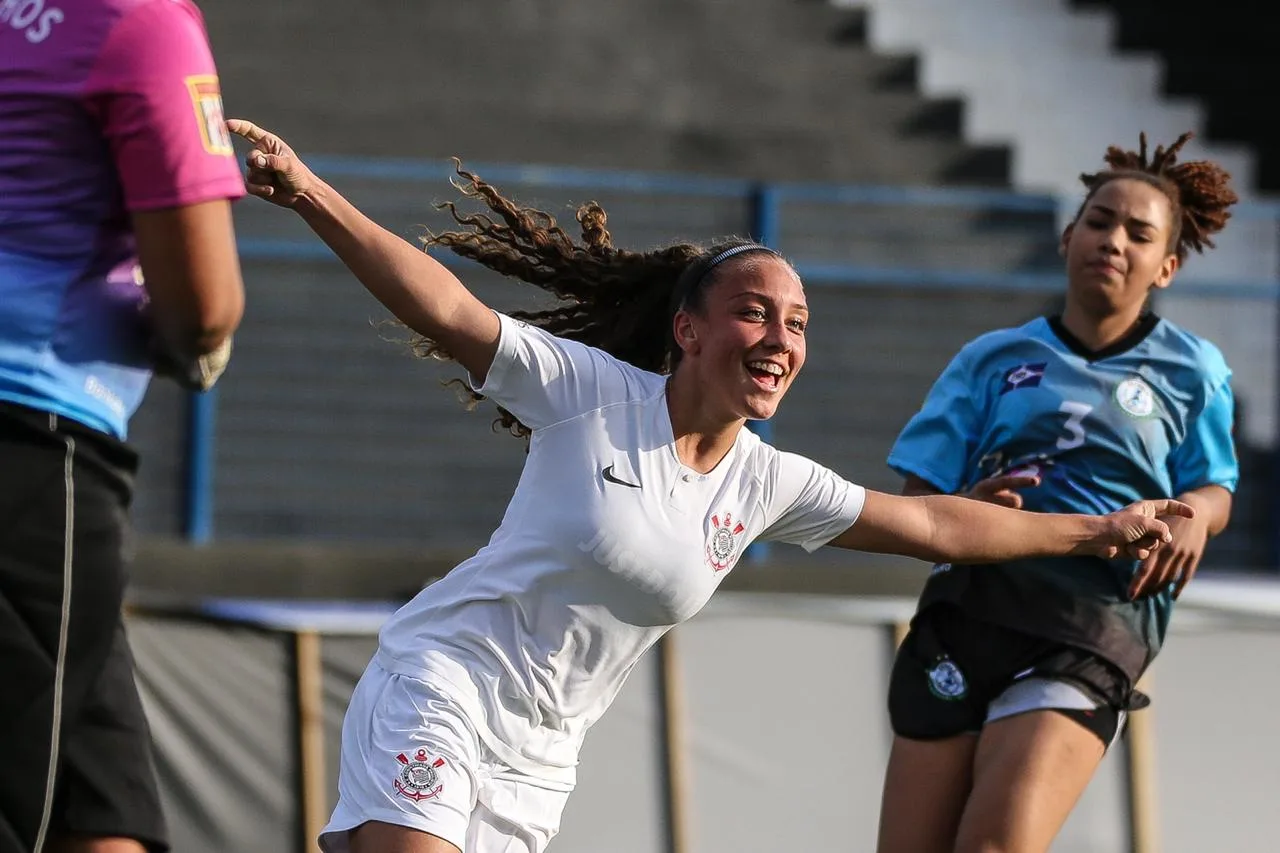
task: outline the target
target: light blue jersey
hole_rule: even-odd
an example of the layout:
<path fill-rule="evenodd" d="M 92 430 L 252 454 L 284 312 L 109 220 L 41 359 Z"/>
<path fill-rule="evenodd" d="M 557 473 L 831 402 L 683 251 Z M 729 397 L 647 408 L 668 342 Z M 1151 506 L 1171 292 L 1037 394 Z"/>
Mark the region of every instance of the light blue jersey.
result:
<path fill-rule="evenodd" d="M 1234 404 L 1228 365 L 1215 345 L 1154 315 L 1146 315 L 1131 335 L 1105 350 L 1091 354 L 1054 318 L 1038 318 L 1018 328 L 990 332 L 965 346 L 937 380 L 920 410 L 903 429 L 887 460 L 897 473 L 919 477 L 945 493 L 963 492 L 985 477 L 1023 471 L 1039 473 L 1041 485 L 1021 491 L 1025 510 L 1105 515 L 1138 500 L 1171 497 L 1213 484 L 1234 491 L 1239 472 L 1232 434 Z M 1151 657 L 1163 639 L 1172 605 L 1168 590 L 1142 602 L 1128 602 L 1125 592 L 1136 562 L 1062 558 L 1018 561 L 970 571 L 938 571 L 927 587 L 924 602 L 946 598 L 1023 630 L 1060 622 L 1073 641 L 1096 635 L 1118 614 Z M 1113 632 L 1099 650 L 1112 660 L 1129 655 Z M 1091 601 L 1112 612 L 1110 617 L 1083 603 Z"/>
<path fill-rule="evenodd" d="M 1137 500 L 1170 497 L 1211 483 L 1234 491 L 1239 476 L 1232 434 L 1233 406 L 1229 367 L 1215 345 L 1151 314 L 1141 341 L 1115 354 L 1085 354 L 1059 335 L 1051 321 L 1040 317 L 1021 327 L 989 333 L 965 346 L 936 382 L 922 408 L 901 433 L 889 456 L 889 465 L 903 475 L 917 475 L 945 493 L 966 490 L 983 478 L 1025 468 L 1036 468 L 1042 477 L 1042 486 L 1022 492 L 1027 510 L 1106 514 Z"/>

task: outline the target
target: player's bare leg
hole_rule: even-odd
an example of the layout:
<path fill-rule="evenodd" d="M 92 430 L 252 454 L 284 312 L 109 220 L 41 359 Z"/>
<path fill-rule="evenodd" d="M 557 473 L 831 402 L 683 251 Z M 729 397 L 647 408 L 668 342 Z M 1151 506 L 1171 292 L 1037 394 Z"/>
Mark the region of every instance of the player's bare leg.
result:
<path fill-rule="evenodd" d="M 988 724 L 979 738 L 973 773 L 973 787 L 956 836 L 955 853 L 1045 853 L 1093 776 L 1104 755 L 1104 747 L 1098 736 L 1057 711 L 1043 710 L 1017 715 Z"/>
<path fill-rule="evenodd" d="M 925 741 L 895 737 L 887 769 L 882 802 L 877 853 L 951 853 L 972 782 L 972 774 L 978 738 L 970 733 L 946 739 Z"/>
<path fill-rule="evenodd" d="M 455 845 L 435 835 L 401 826 L 375 821 L 368 821 L 351 832 L 349 841 L 351 853 L 461 853 Z"/>

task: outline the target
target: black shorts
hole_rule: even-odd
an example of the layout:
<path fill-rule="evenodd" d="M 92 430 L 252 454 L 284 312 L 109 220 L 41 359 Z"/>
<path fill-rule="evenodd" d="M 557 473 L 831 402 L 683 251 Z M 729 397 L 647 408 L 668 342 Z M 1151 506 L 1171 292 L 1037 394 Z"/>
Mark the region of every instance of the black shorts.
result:
<path fill-rule="evenodd" d="M 92 429 L 43 412 L 0 402 L 0 671 L 4 686 L 0 693 L 0 853 L 30 853 L 39 837 L 52 838 L 62 834 L 135 838 L 157 852 L 168 849 L 156 782 L 150 734 L 139 699 L 121 619 L 125 581 L 124 549 L 136 456 L 125 445 Z"/>
<path fill-rule="evenodd" d="M 1085 726 L 1109 746 L 1122 726 L 1126 712 L 1146 705 L 1146 698 L 1133 690 L 1124 674 L 1115 665 L 1088 651 L 972 618 L 954 604 L 937 603 L 918 613 L 899 650 L 891 674 L 888 705 L 892 727 L 896 735 L 916 740 L 932 740 L 979 732 L 991 716 L 1009 708 L 1014 685 L 1040 683 L 1047 695 L 1040 703 L 1025 707 L 1058 710 Z M 1052 697 L 1053 682 L 1068 686 L 1067 694 L 1085 699 L 1095 707 L 1072 707 L 1070 702 L 1055 704 Z"/>

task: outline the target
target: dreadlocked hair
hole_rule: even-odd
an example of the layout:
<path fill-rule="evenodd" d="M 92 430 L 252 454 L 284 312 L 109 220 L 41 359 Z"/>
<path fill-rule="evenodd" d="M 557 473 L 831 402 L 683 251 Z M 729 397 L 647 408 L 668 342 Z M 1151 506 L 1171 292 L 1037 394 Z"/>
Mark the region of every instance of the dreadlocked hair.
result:
<path fill-rule="evenodd" d="M 605 210 L 595 201 L 581 205 L 575 214 L 582 234 L 578 243 L 547 212 L 515 203 L 455 160 L 455 187 L 465 197 L 480 200 L 490 213 L 462 213 L 451 200 L 436 206 L 447 211 L 462 230 L 426 235 L 426 247 L 443 247 L 503 275 L 533 285 L 555 298 L 557 304 L 544 310 L 508 312 L 510 316 L 564 338 L 587 344 L 646 371 L 669 374 L 682 355 L 672 336 L 671 319 L 676 308 L 700 308 L 703 289 L 697 283 L 711 281 L 719 270 L 708 273 L 708 262 L 717 252 L 751 241 L 735 240 L 707 247 L 681 242 L 642 253 L 614 247 Z M 438 341 L 417 334 L 409 344 L 420 357 L 452 361 L 452 356 Z M 499 405 L 495 425 L 518 437 L 529 437 L 531 430 Z M 444 384 L 456 387 L 470 409 L 485 398 L 457 378 Z M 681 304 L 673 304 L 675 294 L 684 293 Z"/>
<path fill-rule="evenodd" d="M 1198 254 L 1215 246 L 1211 236 L 1223 230 L 1231 215 L 1228 208 L 1240 200 L 1229 184 L 1231 175 L 1215 163 L 1203 160 L 1177 163 L 1177 155 L 1194 134 L 1183 133 L 1169 148 L 1159 144 L 1149 156 L 1146 133 L 1140 133 L 1138 152 L 1124 150 L 1117 146 L 1109 147 L 1104 158 L 1108 170 L 1080 175 L 1088 193 L 1076 215 L 1076 220 L 1099 189 L 1114 180 L 1125 179 L 1139 180 L 1161 190 L 1170 201 L 1172 226 L 1169 247 L 1182 263 L 1193 248 Z"/>

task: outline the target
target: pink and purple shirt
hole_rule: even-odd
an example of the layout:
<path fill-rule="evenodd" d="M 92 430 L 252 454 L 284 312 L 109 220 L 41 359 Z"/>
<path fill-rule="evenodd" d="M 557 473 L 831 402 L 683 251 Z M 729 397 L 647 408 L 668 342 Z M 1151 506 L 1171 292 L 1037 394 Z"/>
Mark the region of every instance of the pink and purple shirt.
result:
<path fill-rule="evenodd" d="M 243 185 L 223 118 L 218 80 L 201 14 L 189 0 L 0 0 L 0 399 L 60 414 L 122 439 L 150 380 L 146 303 L 129 214 L 241 197 Z"/>

